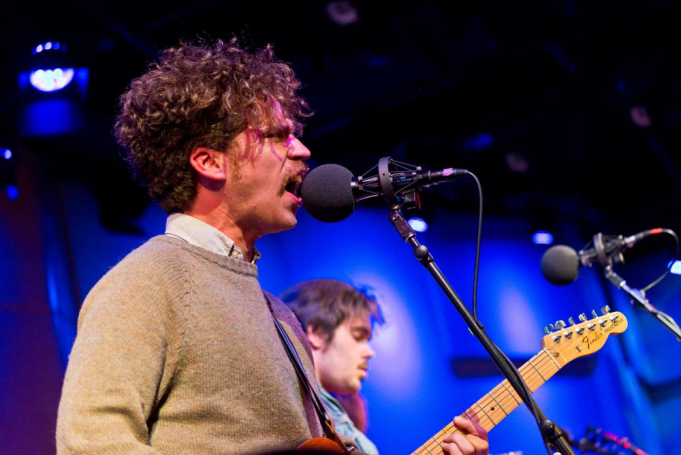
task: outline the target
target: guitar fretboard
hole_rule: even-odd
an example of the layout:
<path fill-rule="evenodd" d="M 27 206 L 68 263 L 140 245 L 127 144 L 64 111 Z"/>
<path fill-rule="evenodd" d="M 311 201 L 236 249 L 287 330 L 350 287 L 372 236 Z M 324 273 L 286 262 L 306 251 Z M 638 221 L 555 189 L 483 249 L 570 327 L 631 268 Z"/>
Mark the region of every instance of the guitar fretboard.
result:
<path fill-rule="evenodd" d="M 505 380 L 460 415 L 477 423 L 488 432 L 493 428 L 522 402 L 519 396 L 507 380 Z M 536 390 L 550 378 L 558 372 L 561 367 L 556 360 L 546 350 L 542 350 L 519 369 L 520 374 L 532 392 Z M 442 455 L 441 445 L 444 441 L 445 436 L 454 432 L 463 433 L 451 422 L 436 434 L 423 445 L 411 454 L 414 455 Z"/>

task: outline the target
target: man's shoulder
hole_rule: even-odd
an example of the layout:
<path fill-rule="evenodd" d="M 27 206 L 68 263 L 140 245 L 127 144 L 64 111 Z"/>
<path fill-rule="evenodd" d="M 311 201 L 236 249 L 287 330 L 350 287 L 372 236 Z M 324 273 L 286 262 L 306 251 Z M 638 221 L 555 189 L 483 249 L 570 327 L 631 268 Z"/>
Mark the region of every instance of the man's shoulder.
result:
<path fill-rule="evenodd" d="M 181 265 L 183 261 L 184 255 L 189 253 L 183 247 L 184 241 L 163 235 L 159 235 L 151 238 L 121 259 L 111 270 L 119 268 L 133 268 L 142 267 L 146 269 L 153 265 L 157 267 L 170 267 L 174 265 Z"/>
<path fill-rule="evenodd" d="M 274 314 L 277 319 L 287 324 L 295 329 L 299 329 L 302 334 L 302 328 L 298 320 L 292 310 L 283 302 L 277 297 L 264 289 L 263 292 L 270 303 Z"/>
<path fill-rule="evenodd" d="M 147 286 L 175 280 L 181 275 L 186 274 L 186 261 L 184 257 L 186 253 L 179 242 L 162 236 L 157 236 L 148 240 L 143 244 L 129 253 L 107 272 L 100 280 L 94 288 L 98 288 L 123 285 L 129 288 L 137 283 Z"/>

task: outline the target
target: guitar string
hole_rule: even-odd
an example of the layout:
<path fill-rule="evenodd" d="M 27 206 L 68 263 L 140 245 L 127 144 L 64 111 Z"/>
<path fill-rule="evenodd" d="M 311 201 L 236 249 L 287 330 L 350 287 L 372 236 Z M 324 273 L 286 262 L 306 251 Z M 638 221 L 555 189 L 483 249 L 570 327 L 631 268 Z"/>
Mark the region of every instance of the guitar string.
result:
<path fill-rule="evenodd" d="M 509 390 L 506 386 L 509 380 L 504 380 L 487 394 L 462 414 L 473 420 L 477 417 L 478 423 L 484 428 L 489 431 L 508 414 L 506 411 L 511 412 L 520 404 L 514 396 L 518 396 L 514 389 Z M 528 371 L 528 386 L 534 391 L 556 373 L 559 369 L 546 351 L 542 350 L 519 369 L 521 375 Z M 454 432 L 463 433 L 452 422 L 435 435 L 427 442 L 417 450 L 426 450 L 429 454 L 431 448 L 439 448 L 442 441 L 447 434 Z M 489 416 L 485 410 L 493 401 L 497 403 L 504 415 L 496 422 Z M 478 406 L 492 424 L 490 428 L 485 428 L 479 414 L 473 410 L 473 406 Z M 501 397 L 502 404 L 492 396 Z M 495 408 L 495 417 L 500 414 Z M 537 375 L 540 379 L 538 384 L 536 383 Z M 544 371 L 544 376 L 538 371 Z M 424 452 L 415 451 L 416 454 Z M 507 402 L 511 402 L 510 407 Z M 536 364 L 532 362 L 537 360 Z M 483 401 L 487 398 L 486 403 Z M 532 387 L 536 384 L 536 388 Z M 550 369 L 546 368 L 549 365 Z"/>
<path fill-rule="evenodd" d="M 432 449 L 436 450 L 440 448 L 440 445 L 445 436 L 453 432 L 457 432 L 462 434 L 464 433 L 452 424 L 454 423 L 450 423 L 450 424 L 439 432 L 433 437 L 425 444 L 414 453 L 417 454 L 426 452 L 430 454 Z M 485 430 L 490 431 L 497 423 L 491 418 L 487 414 L 484 410 L 481 405 L 484 398 L 493 394 L 496 390 L 498 395 L 498 389 L 502 388 L 498 386 L 495 389 L 484 397 L 477 403 L 462 414 L 467 416 L 473 420 L 478 416 L 478 421 L 481 426 L 485 427 L 479 417 L 480 417 L 479 413 L 475 412 L 472 408 L 476 405 L 481 408 L 486 415 L 488 419 L 493 425 Z M 539 365 L 539 363 L 536 365 L 542 367 L 542 371 L 550 377 L 558 371 L 554 364 L 552 369 L 556 371 L 546 371 L 545 366 L 552 364 L 543 359 Z M 527 384 L 531 387 L 536 384 L 536 388 L 534 390 L 543 384 L 546 381 L 540 380 L 538 384 L 530 379 Z M 518 402 L 514 398 L 514 402 L 508 411 L 510 412 L 518 406 Z M 506 389 L 505 395 L 509 395 L 514 396 Z M 499 423 L 506 416 L 500 416 Z M 529 372 L 533 371 L 529 368 L 523 368 Z M 489 404 L 492 400 L 487 400 Z M 504 381 L 503 384 L 508 381 Z M 537 380 L 536 376 L 534 379 Z M 469 415 L 472 413 L 474 415 Z M 543 375 L 539 375 L 540 377 Z"/>
<path fill-rule="evenodd" d="M 440 447 L 440 444 L 443 438 L 453 430 L 456 432 L 463 433 L 451 423 L 449 425 L 439 432 L 432 438 L 422 447 L 420 452 L 413 452 L 416 453 L 423 453 L 423 449 L 430 453 L 431 448 L 436 449 Z M 479 413 L 474 411 L 473 406 L 463 413 L 465 415 L 472 419 L 479 416 Z M 486 395 L 492 395 L 496 390 L 498 395 L 499 390 L 501 387 L 497 386 L 494 390 Z M 510 407 L 513 408 L 508 411 L 511 412 L 518 405 L 517 401 Z M 482 409 L 482 404 L 484 397 L 479 402 L 475 404 Z M 494 424 L 493 420 L 487 416 L 490 421 Z M 484 422 L 479 421 L 481 427 Z M 530 368 L 525 368 L 525 370 L 531 371 Z M 487 428 L 488 432 L 493 426 L 489 428 Z M 542 364 L 547 364 L 544 360 Z M 506 392 L 507 396 L 510 393 Z M 545 373 L 551 373 L 546 371 L 545 371 Z M 541 385 L 541 380 L 539 385 Z M 474 415 L 469 415 L 472 413 Z M 544 365 L 540 365 L 543 367 Z M 490 402 L 488 399 L 488 403 Z"/>
<path fill-rule="evenodd" d="M 532 392 L 535 391 L 569 362 L 567 360 L 561 367 L 547 350 L 549 348 L 544 348 L 538 354 L 533 357 L 519 369 L 521 376 L 524 375 L 524 371 L 528 371 L 528 381 L 526 381 Z M 520 397 L 514 390 L 507 387 L 508 380 L 504 380 L 487 394 L 462 414 L 473 420 L 478 416 L 478 423 L 485 428 L 482 423 L 477 413 L 472 409 L 476 405 L 482 408 L 482 401 L 489 396 L 494 400 L 493 393 L 499 395 L 500 388 L 504 388 L 502 401 L 511 401 L 503 399 L 509 397 L 513 399 L 509 411 L 510 413 L 521 403 L 515 397 Z M 417 449 L 413 454 L 421 454 L 425 450 L 427 453 L 432 454 L 429 448 L 438 449 L 445 436 L 453 432 L 464 434 L 452 422 L 427 441 L 424 445 Z M 487 417 L 492 424 L 491 428 L 486 428 L 488 432 L 497 425 L 488 415 Z M 534 378 L 531 378 L 529 372 L 534 370 Z M 500 415 L 499 423 L 505 417 Z M 486 407 L 493 400 L 488 400 Z M 555 347 L 558 343 L 554 342 L 552 347 Z M 540 371 L 544 371 L 545 375 L 541 375 Z M 505 408 L 501 410 L 507 415 Z M 536 382 L 537 376 L 539 376 L 540 380 Z M 500 412 L 492 411 L 496 412 L 495 417 Z M 558 350 L 562 351 L 568 347 Z M 532 361 L 537 360 L 536 364 Z M 540 356 L 543 352 L 544 356 Z M 473 413 L 472 417 L 469 413 Z"/>

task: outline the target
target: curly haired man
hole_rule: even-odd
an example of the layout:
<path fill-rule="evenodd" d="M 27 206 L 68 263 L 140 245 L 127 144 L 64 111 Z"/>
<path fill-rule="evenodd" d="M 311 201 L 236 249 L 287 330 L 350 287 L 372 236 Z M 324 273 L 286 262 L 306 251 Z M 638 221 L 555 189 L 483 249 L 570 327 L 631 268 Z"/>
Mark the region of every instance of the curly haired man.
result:
<path fill-rule="evenodd" d="M 322 427 L 309 393 L 304 390 L 275 327 L 275 317 L 283 326 L 300 358 L 309 382 L 316 388 L 311 352 L 305 335 L 292 312 L 279 299 L 263 291 L 258 283 L 256 242 L 261 236 L 293 228 L 301 201 L 297 191 L 307 170 L 308 149 L 300 142 L 301 120 L 311 113 L 297 91 L 300 85 L 289 66 L 275 58 L 271 47 L 248 52 L 234 40 L 206 45 L 185 44 L 167 50 L 122 96 L 114 132 L 136 174 L 168 216 L 165 235 L 152 238 L 109 271 L 87 295 L 79 316 L 78 333 L 67 368 L 57 423 L 57 447 L 60 454 L 180 454 L 259 453 L 293 449 L 310 437 L 322 436 Z"/>

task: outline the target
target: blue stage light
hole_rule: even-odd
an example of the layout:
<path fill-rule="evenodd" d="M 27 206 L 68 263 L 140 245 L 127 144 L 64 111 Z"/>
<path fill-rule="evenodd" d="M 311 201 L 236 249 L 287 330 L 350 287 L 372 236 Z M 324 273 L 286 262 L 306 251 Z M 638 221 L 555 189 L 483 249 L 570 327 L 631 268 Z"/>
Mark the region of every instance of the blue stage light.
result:
<path fill-rule="evenodd" d="M 3 150 L 2 155 L 6 160 L 10 160 L 12 158 L 13 154 L 11 150 L 12 149 L 7 148 Z"/>
<path fill-rule="evenodd" d="M 681 261 L 677 260 L 675 260 L 672 265 L 670 269 L 671 273 L 679 275 L 681 275 Z"/>
<path fill-rule="evenodd" d="M 414 217 L 411 218 L 407 220 L 412 229 L 417 232 L 426 232 L 428 228 L 428 225 L 426 221 L 420 218 Z"/>
<path fill-rule="evenodd" d="M 69 85 L 73 79 L 75 72 L 73 68 L 56 68 L 47 70 L 39 69 L 31 72 L 29 77 L 31 85 L 38 90 L 45 92 L 52 92 L 60 90 Z"/>
<path fill-rule="evenodd" d="M 534 235 L 533 233 L 532 239 L 533 243 L 539 245 L 549 245 L 553 243 L 553 235 L 550 233 L 546 231 L 537 231 Z"/>
<path fill-rule="evenodd" d="M 17 199 L 19 195 L 19 191 L 17 187 L 13 185 L 9 185 L 6 187 L 6 191 L 7 197 L 11 200 L 15 200 Z"/>
<path fill-rule="evenodd" d="M 60 50 L 60 47 L 62 51 L 66 50 L 66 46 L 62 47 L 59 42 L 55 42 L 47 41 L 49 42 L 42 43 L 36 46 L 32 51 L 33 55 L 40 53 L 44 51 L 55 50 Z"/>
<path fill-rule="evenodd" d="M 470 151 L 476 151 L 484 149 L 490 147 L 494 144 L 494 138 L 491 134 L 487 133 L 481 133 L 477 135 L 464 140 L 463 145 L 464 149 Z"/>

